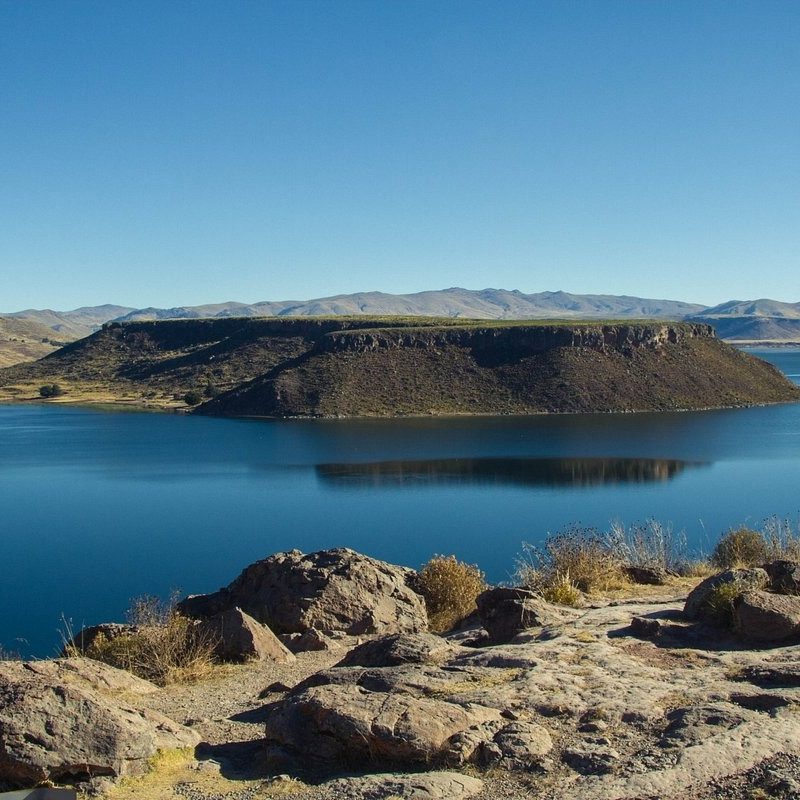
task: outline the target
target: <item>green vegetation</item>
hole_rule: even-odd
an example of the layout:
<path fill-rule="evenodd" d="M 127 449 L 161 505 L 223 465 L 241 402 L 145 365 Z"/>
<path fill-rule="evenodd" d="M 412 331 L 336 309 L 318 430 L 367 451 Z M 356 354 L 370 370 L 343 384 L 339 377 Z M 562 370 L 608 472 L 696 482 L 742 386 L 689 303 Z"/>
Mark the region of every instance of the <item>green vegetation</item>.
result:
<path fill-rule="evenodd" d="M 188 392 L 183 395 L 183 399 L 186 404 L 190 406 L 194 406 L 200 404 L 203 400 L 203 395 L 196 391 L 193 390 Z"/>
<path fill-rule="evenodd" d="M 475 610 L 475 602 L 478 595 L 486 588 L 485 577 L 478 567 L 461 562 L 452 556 L 435 556 L 422 567 L 419 574 L 419 584 L 418 589 L 425 599 L 430 629 L 435 632 L 443 632 L 449 630 Z"/>
<path fill-rule="evenodd" d="M 51 398 L 60 396 L 64 394 L 64 391 L 59 384 L 55 383 L 51 384 L 46 384 L 39 387 L 39 395 L 43 398 Z"/>
<path fill-rule="evenodd" d="M 215 642 L 207 635 L 198 633 L 197 624 L 175 612 L 177 596 L 173 596 L 167 604 L 157 598 L 145 596 L 135 600 L 128 614 L 128 621 L 136 630 L 108 639 L 99 635 L 82 654 L 120 669 L 125 669 L 140 677 L 162 686 L 167 684 L 192 682 L 207 677 L 214 664 Z"/>

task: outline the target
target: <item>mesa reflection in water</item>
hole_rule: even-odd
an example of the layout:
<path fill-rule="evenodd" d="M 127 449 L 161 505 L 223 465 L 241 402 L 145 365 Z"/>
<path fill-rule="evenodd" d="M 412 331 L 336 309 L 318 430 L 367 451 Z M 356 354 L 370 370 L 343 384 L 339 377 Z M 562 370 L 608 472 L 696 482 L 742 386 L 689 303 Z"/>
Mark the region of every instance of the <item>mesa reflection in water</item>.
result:
<path fill-rule="evenodd" d="M 435 485 L 450 484 L 454 485 L 499 484 L 536 487 L 545 486 L 591 487 L 609 484 L 666 482 L 682 473 L 686 468 L 708 466 L 706 462 L 695 462 L 673 459 L 621 458 L 489 458 L 458 458 L 423 460 L 401 460 L 364 463 L 336 463 L 315 465 L 316 474 L 323 484 L 338 488 L 373 486 L 389 488 L 417 487 L 428 484 Z"/>

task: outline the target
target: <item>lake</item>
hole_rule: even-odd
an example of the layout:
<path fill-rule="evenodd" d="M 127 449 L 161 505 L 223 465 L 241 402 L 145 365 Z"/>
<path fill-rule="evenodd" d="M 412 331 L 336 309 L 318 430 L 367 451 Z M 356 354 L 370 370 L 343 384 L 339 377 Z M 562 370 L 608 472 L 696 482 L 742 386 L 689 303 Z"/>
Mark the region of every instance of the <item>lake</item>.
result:
<path fill-rule="evenodd" d="M 192 593 L 211 591 L 231 581 L 247 564 L 280 550 L 347 546 L 381 559 L 418 567 L 434 554 L 451 554 L 482 567 L 490 581 L 508 580 L 523 541 L 534 542 L 573 523 L 606 528 L 613 519 L 629 524 L 652 517 L 685 531 L 693 549 L 708 553 L 721 532 L 740 523 L 756 524 L 772 514 L 798 521 L 800 506 L 800 403 L 758 408 L 678 413 L 434 419 L 246 421 L 161 414 L 109 412 L 52 405 L 0 405 L 0 523 L 5 543 L 0 598 L 0 645 L 25 655 L 52 656 L 58 647 L 62 613 L 77 628 L 102 621 L 123 619 L 130 598 L 144 594 L 167 596 L 173 588 Z M 800 349 L 754 351 L 800 383 Z"/>

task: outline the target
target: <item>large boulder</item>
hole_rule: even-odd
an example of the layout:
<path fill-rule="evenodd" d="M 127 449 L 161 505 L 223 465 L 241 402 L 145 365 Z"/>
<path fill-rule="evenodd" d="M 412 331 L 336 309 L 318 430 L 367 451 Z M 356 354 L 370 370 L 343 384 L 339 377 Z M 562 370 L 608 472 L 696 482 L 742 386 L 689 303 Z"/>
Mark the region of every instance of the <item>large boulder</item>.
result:
<path fill-rule="evenodd" d="M 306 761 L 310 758 L 324 764 L 352 765 L 379 764 L 410 766 L 433 763 L 446 763 L 451 750 L 451 739 L 459 734 L 486 723 L 495 723 L 495 729 L 501 727 L 503 720 L 496 710 L 473 704 L 460 704 L 398 692 L 371 691 L 357 684 L 334 683 L 321 686 L 312 686 L 288 697 L 274 706 L 267 720 L 266 735 L 268 750 L 276 749 Z M 471 752 L 463 760 L 470 760 Z"/>
<path fill-rule="evenodd" d="M 766 588 L 769 583 L 769 578 L 765 570 L 760 568 L 749 568 L 745 569 L 732 569 L 721 572 L 707 578 L 697 585 L 688 596 L 683 611 L 685 618 L 695 620 L 705 617 L 709 609 L 709 602 L 720 587 L 727 584 L 735 585 L 741 593 L 752 590 L 760 590 Z"/>
<path fill-rule="evenodd" d="M 207 620 L 201 621 L 198 626 L 198 634 L 214 643 L 216 656 L 223 662 L 270 661 L 278 663 L 292 663 L 297 659 L 281 642 L 272 631 L 238 608 L 234 608 L 221 612 Z"/>
<path fill-rule="evenodd" d="M 800 597 L 780 595 L 762 591 L 753 591 L 742 594 L 734 602 L 734 625 L 744 638 L 764 643 L 779 642 L 789 639 L 800 638 Z"/>
<path fill-rule="evenodd" d="M 179 604 L 178 609 L 189 617 L 205 618 L 237 606 L 279 634 L 301 633 L 312 628 L 325 633 L 340 632 L 352 635 L 415 632 L 428 628 L 424 599 L 410 587 L 416 574 L 412 570 L 373 559 L 346 548 L 340 548 L 308 554 L 296 550 L 277 554 L 248 566 L 229 586 L 213 594 L 190 597 Z"/>
<path fill-rule="evenodd" d="M 104 665 L 94 665 L 85 681 L 61 662 L 47 662 L 53 666 L 43 671 L 36 663 L 0 662 L 0 783 L 10 786 L 29 787 L 48 781 L 67 783 L 103 776 L 114 778 L 146 771 L 148 761 L 158 750 L 194 746 L 200 739 L 196 733 L 155 712 L 136 708 L 112 693 L 99 691 L 91 686 L 92 675 L 107 686 L 122 685 L 124 681 L 100 676 L 101 671 L 118 672 Z"/>
<path fill-rule="evenodd" d="M 558 625 L 563 623 L 563 617 L 555 608 L 533 592 L 520 588 L 499 587 L 486 590 L 477 597 L 476 604 L 481 622 L 488 634 L 490 643 L 497 644 L 509 642 L 518 634 L 527 629 Z"/>

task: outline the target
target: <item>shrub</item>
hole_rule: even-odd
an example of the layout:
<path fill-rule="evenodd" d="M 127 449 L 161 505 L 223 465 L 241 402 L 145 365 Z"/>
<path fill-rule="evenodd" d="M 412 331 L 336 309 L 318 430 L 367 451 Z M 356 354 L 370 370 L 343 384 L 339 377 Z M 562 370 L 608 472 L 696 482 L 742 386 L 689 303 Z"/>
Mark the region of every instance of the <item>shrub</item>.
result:
<path fill-rule="evenodd" d="M 217 396 L 221 393 L 221 389 L 212 383 L 208 383 L 205 387 L 203 391 L 203 396 L 207 398 L 213 398 Z"/>
<path fill-rule="evenodd" d="M 186 404 L 192 406 L 197 405 L 201 403 L 203 399 L 202 395 L 196 391 L 192 390 L 187 392 L 183 395 L 183 399 Z"/>
<path fill-rule="evenodd" d="M 485 577 L 477 566 L 467 564 L 456 559 L 455 555 L 447 556 L 436 555 L 421 568 L 419 575 L 420 593 L 424 596 L 429 619 L 429 626 L 432 631 L 439 632 L 450 630 L 454 625 L 474 611 L 476 598 L 486 588 Z"/>
<path fill-rule="evenodd" d="M 719 569 L 728 569 L 736 567 L 751 566 L 767 561 L 767 543 L 762 533 L 745 527 L 740 527 L 729 531 L 719 540 L 711 556 L 711 563 Z"/>
<path fill-rule="evenodd" d="M 575 607 L 580 607 L 583 603 L 583 595 L 573 581 L 568 573 L 558 573 L 553 575 L 549 582 L 543 586 L 540 591 L 544 599 L 551 603 Z"/>
<path fill-rule="evenodd" d="M 176 595 L 164 604 L 157 598 L 145 596 L 134 600 L 128 615 L 129 622 L 136 628 L 135 632 L 118 636 L 111 640 L 99 635 L 83 655 L 131 672 L 140 677 L 160 685 L 190 682 L 206 677 L 214 662 L 214 652 L 216 643 L 209 635 L 200 635 L 194 622 L 180 615 L 175 609 Z"/>
<path fill-rule="evenodd" d="M 63 390 L 59 384 L 54 383 L 40 386 L 38 391 L 41 397 L 48 398 L 60 396 L 64 393 Z"/>
<path fill-rule="evenodd" d="M 761 534 L 765 541 L 766 553 L 766 560 L 786 559 L 800 561 L 800 539 L 794 531 L 791 523 L 787 520 L 774 516 L 763 521 Z"/>
<path fill-rule="evenodd" d="M 708 616 L 713 620 L 729 627 L 733 621 L 734 602 L 747 588 L 735 581 L 720 584 L 712 589 L 707 598 L 705 604 Z"/>

